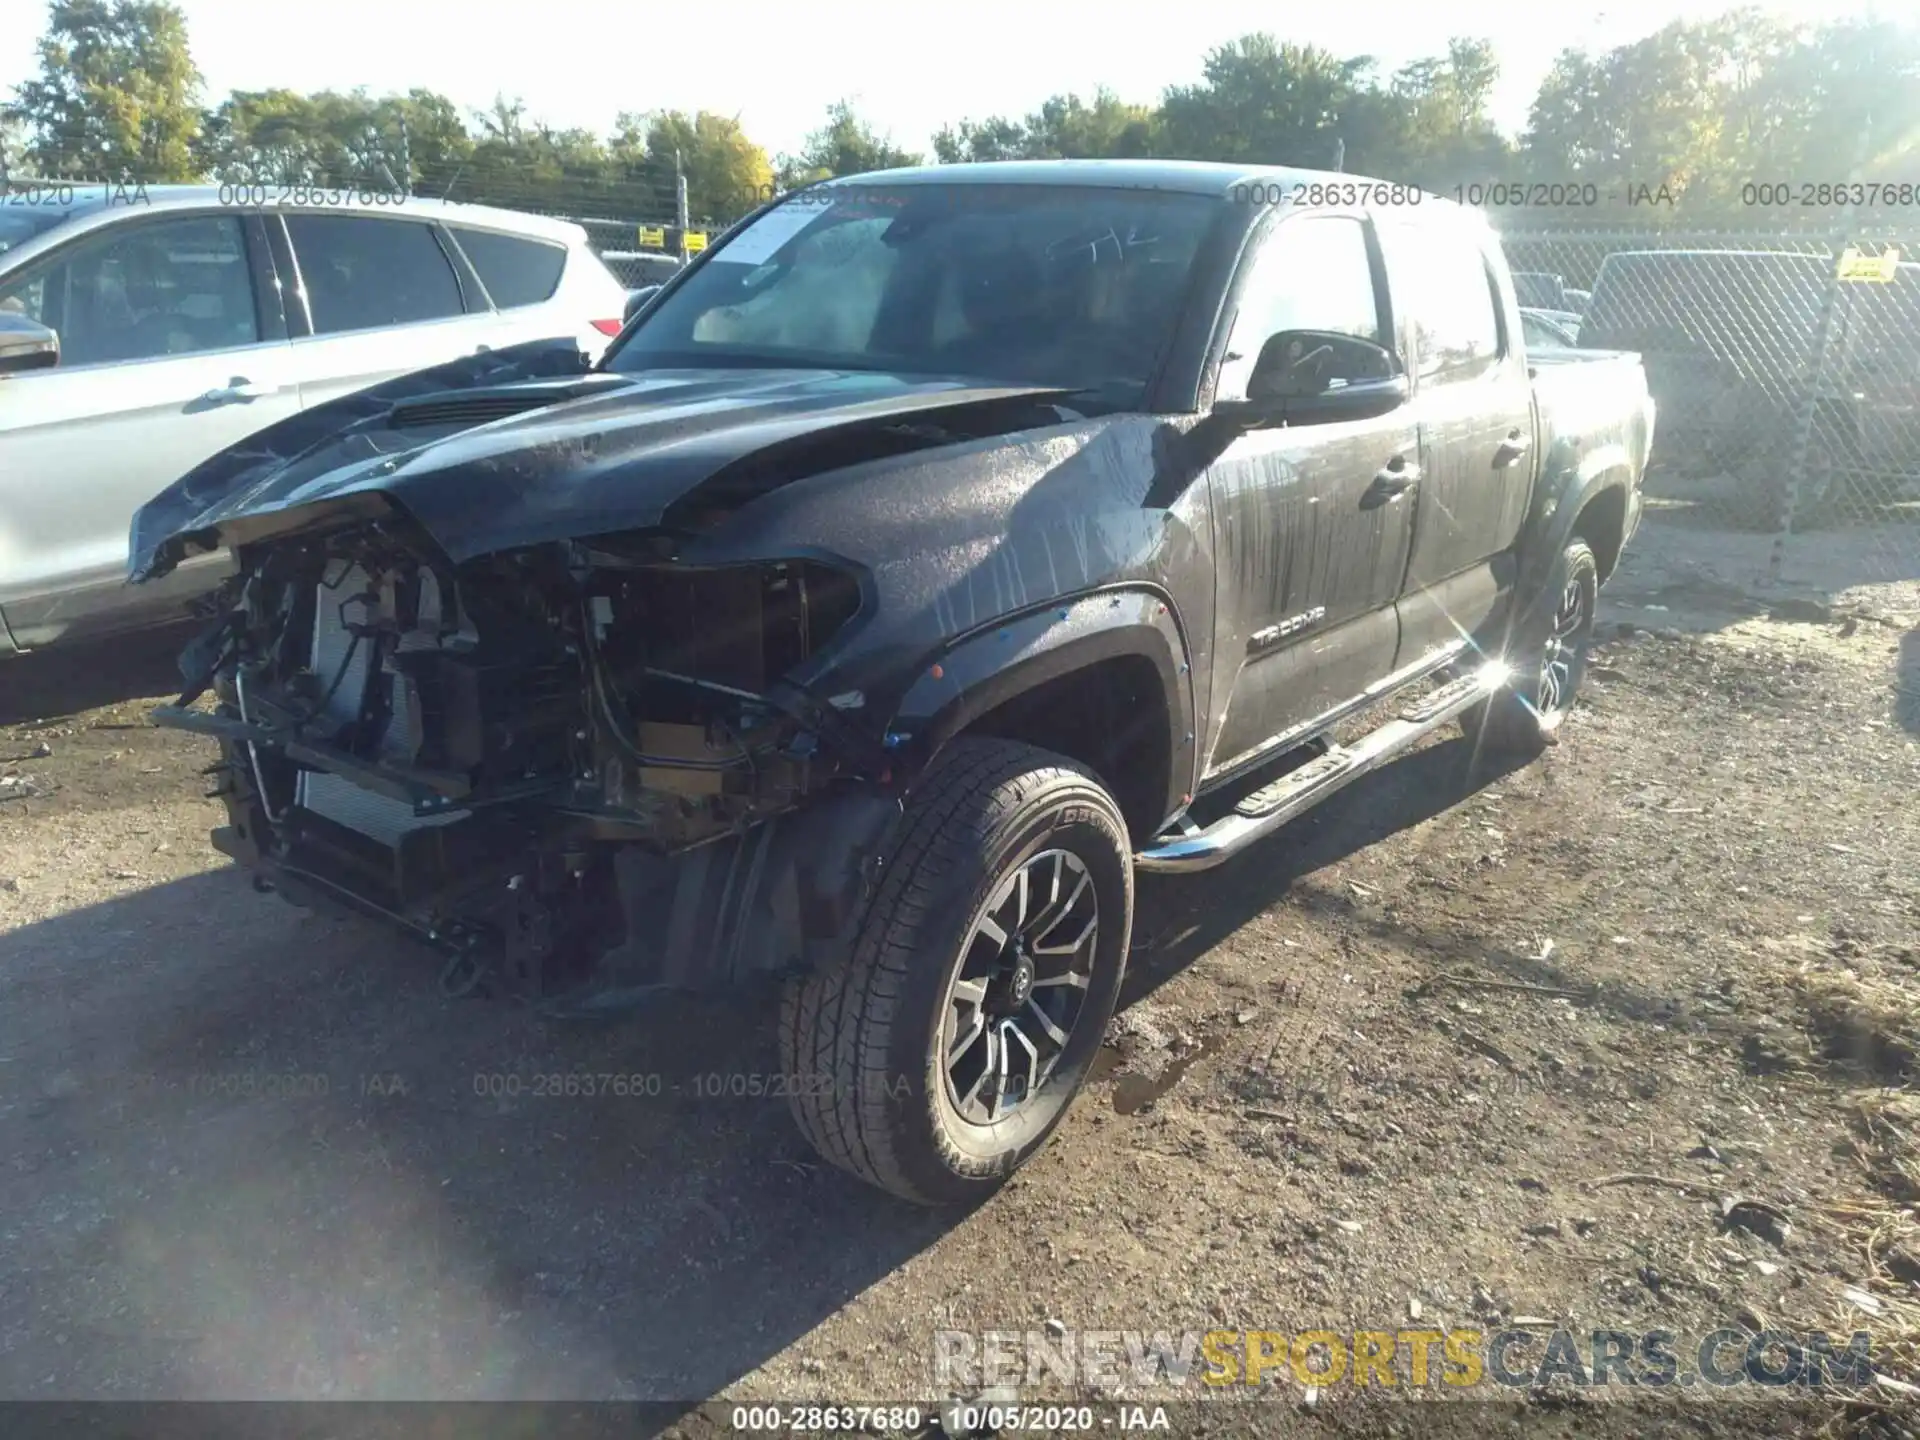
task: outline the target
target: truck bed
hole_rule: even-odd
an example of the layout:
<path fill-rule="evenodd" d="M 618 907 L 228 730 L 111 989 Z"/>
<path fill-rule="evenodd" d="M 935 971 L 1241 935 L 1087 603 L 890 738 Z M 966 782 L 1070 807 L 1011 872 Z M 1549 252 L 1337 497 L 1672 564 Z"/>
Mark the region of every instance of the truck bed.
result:
<path fill-rule="evenodd" d="M 1625 351 L 1570 349 L 1527 353 L 1541 425 L 1542 454 L 1554 458 L 1571 441 L 1582 453 L 1614 441 L 1632 448 L 1635 429 L 1651 424 L 1652 408 L 1639 355 Z"/>

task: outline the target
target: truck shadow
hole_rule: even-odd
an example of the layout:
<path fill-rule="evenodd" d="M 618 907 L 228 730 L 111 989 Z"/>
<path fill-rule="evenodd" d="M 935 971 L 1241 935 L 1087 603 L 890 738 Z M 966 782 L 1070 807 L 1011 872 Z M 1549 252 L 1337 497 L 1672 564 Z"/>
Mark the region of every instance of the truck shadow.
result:
<path fill-rule="evenodd" d="M 1480 789 L 1522 768 L 1514 762 L 1475 761 L 1468 741 L 1457 739 L 1420 749 L 1362 777 L 1279 833 L 1212 871 L 1194 877 L 1144 876 L 1140 885 L 1133 951 L 1122 1006 L 1138 1003 L 1260 915 L 1288 901 L 1304 878 L 1391 836 L 1441 814 Z"/>
<path fill-rule="evenodd" d="M 1355 901 L 1310 879 L 1317 871 L 1446 812 L 1479 790 L 1524 769 L 1523 761 L 1475 762 L 1468 740 L 1456 739 L 1422 749 L 1367 775 L 1284 831 L 1211 873 L 1191 878 L 1147 877 L 1140 886 L 1133 952 L 1121 1006 L 1138 1004 L 1262 914 L 1284 904 L 1309 915 L 1356 912 Z M 1536 986 L 1584 996 L 1581 1001 L 1626 1022 L 1713 1029 L 1715 1021 L 1690 1014 L 1685 999 L 1614 977 L 1595 977 L 1557 957 L 1531 956 L 1472 931 L 1439 931 L 1390 916 L 1373 915 L 1364 922 L 1374 940 L 1427 962 L 1458 960 L 1457 968 L 1482 971 L 1487 979 Z"/>
<path fill-rule="evenodd" d="M 906 1208 L 817 1162 L 790 1122 L 777 1084 L 772 1004 L 683 1000 L 604 1026 L 554 1026 L 506 1003 L 444 1000 L 433 958 L 361 922 L 304 915 L 218 869 L 0 934 L 0 1149 L 13 1158 L 4 1255 L 14 1313 L 36 1315 L 32 1336 L 0 1355 L 0 1395 L 40 1394 L 49 1374 L 72 1396 L 703 1400 L 765 1364 L 971 1218 Z M 1177 973 L 1319 868 L 1438 813 L 1500 773 L 1469 775 L 1464 742 L 1434 746 L 1362 780 L 1291 832 L 1213 874 L 1143 886 L 1142 935 L 1173 937 L 1148 947 L 1128 989 L 1130 1003 Z M 897 1360 L 931 1346 L 927 1325 L 826 1333 L 814 1354 L 850 1374 L 878 1347 Z"/>

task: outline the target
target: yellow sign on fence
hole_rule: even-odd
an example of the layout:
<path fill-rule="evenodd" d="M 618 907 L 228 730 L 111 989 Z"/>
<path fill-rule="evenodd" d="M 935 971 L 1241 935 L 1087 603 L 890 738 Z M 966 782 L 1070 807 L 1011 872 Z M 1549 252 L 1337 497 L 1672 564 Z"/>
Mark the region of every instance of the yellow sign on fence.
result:
<path fill-rule="evenodd" d="M 665 250 L 666 246 L 666 231 L 663 226 L 638 226 L 637 241 L 640 248 Z"/>
<path fill-rule="evenodd" d="M 1897 280 L 1900 255 L 1898 247 L 1890 247 L 1879 255 L 1866 255 L 1856 247 L 1848 247 L 1843 252 L 1838 263 L 1837 279 L 1843 281 L 1889 283 Z"/>
<path fill-rule="evenodd" d="M 696 253 L 705 249 L 707 245 L 708 239 L 706 232 L 696 231 L 688 231 L 685 236 L 685 247 L 687 254 Z"/>

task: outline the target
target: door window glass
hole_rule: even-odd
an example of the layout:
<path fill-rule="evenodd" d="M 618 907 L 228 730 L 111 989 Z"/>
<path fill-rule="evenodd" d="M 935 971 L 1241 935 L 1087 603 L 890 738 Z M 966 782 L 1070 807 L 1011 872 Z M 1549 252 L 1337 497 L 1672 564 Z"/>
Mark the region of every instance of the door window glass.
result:
<path fill-rule="evenodd" d="M 286 216 L 316 333 L 323 335 L 443 319 L 465 313 L 459 282 L 431 227 L 423 223 L 356 216 L 295 214 Z"/>
<path fill-rule="evenodd" d="M 1476 378 L 1497 363 L 1501 352 L 1501 333 L 1493 279 L 1485 253 L 1472 234 L 1445 224 L 1422 225 L 1388 222 L 1380 226 L 1390 274 L 1400 310 L 1411 320 L 1418 356 L 1418 374 L 1428 382 L 1451 383 Z"/>
<path fill-rule="evenodd" d="M 0 309 L 22 313 L 55 329 L 61 337 L 61 368 L 179 356 L 258 343 L 260 331 L 240 219 L 228 216 L 196 216 L 122 226 L 80 243 L 0 286 Z"/>
<path fill-rule="evenodd" d="M 1243 293 L 1216 393 L 1223 399 L 1242 399 L 1265 340 L 1284 330 L 1317 330 L 1347 334 L 1384 344 L 1382 319 L 1364 227 L 1359 220 L 1340 216 L 1304 216 L 1283 221 L 1265 241 Z"/>

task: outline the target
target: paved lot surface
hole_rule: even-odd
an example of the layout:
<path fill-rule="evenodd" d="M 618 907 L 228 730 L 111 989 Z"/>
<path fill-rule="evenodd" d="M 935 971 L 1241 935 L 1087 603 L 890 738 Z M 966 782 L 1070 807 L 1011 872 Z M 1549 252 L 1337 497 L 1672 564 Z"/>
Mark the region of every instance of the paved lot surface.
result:
<path fill-rule="evenodd" d="M 1590 690 L 1563 743 L 1531 767 L 1489 777 L 1449 738 L 1362 782 L 1268 847 L 1197 880 L 1144 882 L 1128 996 L 1107 1063 L 1050 1148 L 995 1200 L 968 1216 L 913 1213 L 813 1162 L 778 1100 L 752 1093 L 774 1067 L 770 1004 L 677 1003 L 606 1028 L 553 1027 L 498 1002 L 443 1000 L 432 957 L 361 922 L 313 917 L 256 893 L 204 843 L 218 808 L 199 794 L 211 747 L 143 724 L 171 678 L 152 645 L 8 674 L 0 759 L 0 1397 L 894 1398 L 930 1394 L 934 1327 L 1195 1329 L 1492 1325 L 1522 1317 L 1631 1330 L 1872 1324 L 1908 1378 L 1919 1262 L 1905 1085 L 1920 1027 L 1920 589 L 1913 574 L 1795 550 L 1803 581 L 1841 592 L 1828 607 L 1754 599 L 1742 586 L 1764 553 L 1672 523 L 1651 526 L 1609 597 Z M 1723 1220 L 1736 1199 L 1774 1206 L 1793 1228 L 1772 1238 Z M 581 1098 L 539 1076 L 630 1075 L 626 1097 Z M 1722 1405 L 1708 1429 L 1747 1425 Z"/>

